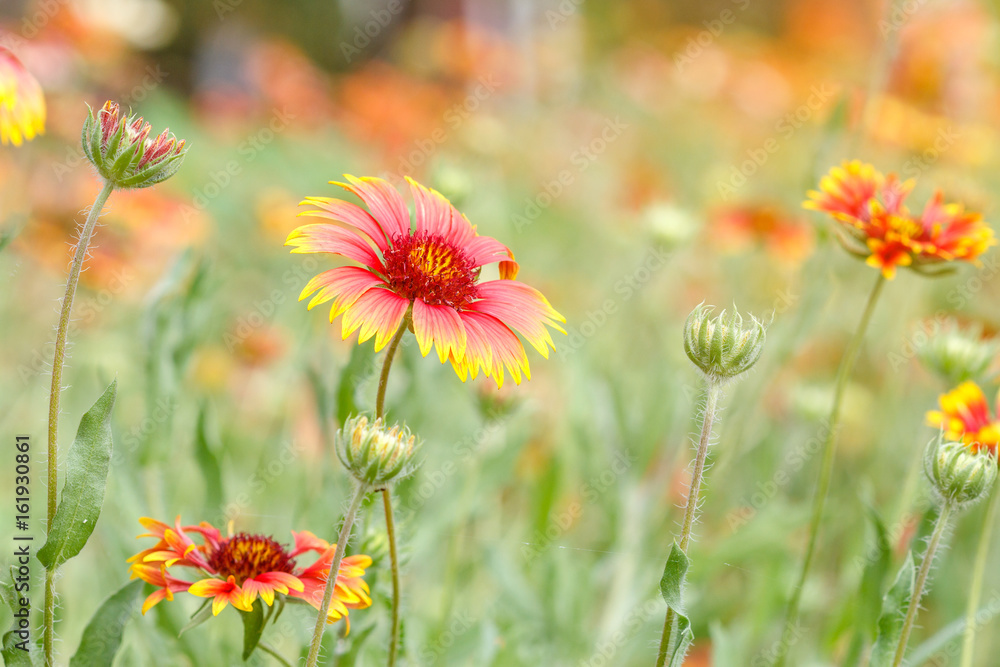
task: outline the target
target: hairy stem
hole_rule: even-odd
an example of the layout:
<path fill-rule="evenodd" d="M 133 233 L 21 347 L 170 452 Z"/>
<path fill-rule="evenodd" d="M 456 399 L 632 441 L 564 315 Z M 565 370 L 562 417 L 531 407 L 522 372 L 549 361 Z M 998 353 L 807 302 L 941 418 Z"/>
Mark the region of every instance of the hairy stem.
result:
<path fill-rule="evenodd" d="M 65 293 L 62 302 L 56 337 L 49 402 L 47 448 L 47 516 L 46 530 L 50 531 L 57 507 L 58 479 L 58 420 L 62 387 L 62 377 L 71 313 L 81 271 L 96 224 L 102 210 L 113 190 L 112 184 L 107 182 L 98 194 L 81 231 L 67 281 Z M 45 574 L 43 648 L 45 666 L 53 666 L 54 618 L 55 608 L 54 569 L 48 569 Z"/>
<path fill-rule="evenodd" d="M 687 497 L 684 519 L 679 546 L 686 555 L 698 506 L 706 458 L 717 410 L 717 404 L 722 389 L 718 383 L 710 380 L 706 392 L 706 403 L 702 418 L 702 424 L 699 443 Z M 668 607 L 663 628 L 656 667 L 664 667 L 673 640 L 673 627 L 676 621 L 676 614 L 672 608 Z"/>
<path fill-rule="evenodd" d="M 915 620 L 935 555 L 948 524 L 949 519 L 955 507 L 951 501 L 946 500 L 943 504 L 932 535 L 920 567 L 910 601 L 892 666 L 897 667 L 902 663 L 911 630 Z"/>
<path fill-rule="evenodd" d="M 987 510 L 984 514 L 982 527 L 979 532 L 979 543 L 970 586 L 966 614 L 966 619 L 963 637 L 963 646 L 960 667 L 972 667 L 974 653 L 976 626 L 976 617 L 981 599 L 982 587 L 986 565 L 992 538 L 993 525 L 996 519 L 997 508 L 1000 503 L 1000 491 L 994 486 Z"/>
<path fill-rule="evenodd" d="M 337 539 L 337 545 L 328 575 L 324 593 L 324 597 L 320 607 L 307 661 L 307 667 L 316 667 L 333 593 L 338 576 L 340 566 L 357 512 L 369 489 L 366 485 L 358 484 Z"/>
<path fill-rule="evenodd" d="M 884 276 L 880 274 L 875 282 L 856 330 L 841 361 L 836 380 L 833 403 L 826 425 L 826 431 L 821 449 L 822 459 L 818 480 L 813 497 L 806 552 L 786 610 L 784 628 L 782 634 L 782 645 L 790 646 L 797 623 L 802 591 L 809 574 L 816 548 L 824 507 L 832 476 L 836 441 L 844 392 L 856 361 L 867 329 L 885 281 Z M 778 657 L 775 663 L 776 667 L 784 665 L 787 651 Z"/>

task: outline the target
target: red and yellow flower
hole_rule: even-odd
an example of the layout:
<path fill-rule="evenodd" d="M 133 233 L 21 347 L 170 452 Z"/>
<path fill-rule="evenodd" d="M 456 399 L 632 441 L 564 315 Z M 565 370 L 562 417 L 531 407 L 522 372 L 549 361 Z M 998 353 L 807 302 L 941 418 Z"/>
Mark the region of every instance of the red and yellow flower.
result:
<path fill-rule="evenodd" d="M 278 594 L 304 600 L 318 609 L 321 603 L 336 545 L 332 545 L 309 532 L 292 533 L 295 542 L 291 549 L 266 536 L 241 532 L 226 536 L 205 521 L 197 525 L 182 526 L 178 516 L 173 526 L 145 517 L 139 522 L 150 531 L 138 537 L 157 537 L 157 544 L 129 558 L 131 578 L 139 578 L 158 588 L 146 598 L 142 610 L 143 614 L 164 599 L 172 601 L 174 593 L 187 592 L 198 597 L 211 598 L 213 614 L 218 615 L 228 604 L 248 612 L 258 597 L 271 606 Z M 353 555 L 342 560 L 328 617 L 330 623 L 348 617 L 349 610 L 365 608 L 372 605 L 368 587 L 362 577 L 372 561 L 366 555 Z M 169 571 L 177 566 L 193 569 L 192 581 L 173 576 Z M 320 554 L 309 566 L 299 567 L 295 559 L 308 552 Z M 200 536 L 198 543 L 191 537 L 195 535 Z"/>
<path fill-rule="evenodd" d="M 913 181 L 900 181 L 895 174 L 883 175 L 870 164 L 853 161 L 834 168 L 821 179 L 819 191 L 810 191 L 803 207 L 828 213 L 842 225 L 841 241 L 850 252 L 865 257 L 868 264 L 880 270 L 890 280 L 899 266 L 918 269 L 926 265 L 961 260 L 978 264 L 978 257 L 996 242 L 992 229 L 984 223 L 980 214 L 966 211 L 961 204 L 944 202 L 941 192 L 936 192 L 919 216 L 913 215 L 905 205 L 905 199 L 913 187 Z"/>
<path fill-rule="evenodd" d="M 424 357 L 435 347 L 442 363 L 450 361 L 460 378 L 476 377 L 480 371 L 502 386 L 506 369 L 518 384 L 523 376 L 531 379 L 526 353 L 515 329 L 545 358 L 554 344 L 547 326 L 564 333 L 558 322 L 566 322 L 539 291 L 515 279 L 519 268 L 510 249 L 495 239 L 478 234 L 467 218 L 439 193 L 408 179 L 415 205 L 414 226 L 404 200 L 387 181 L 372 177 L 362 178 L 346 175 L 347 183 L 334 183 L 361 198 L 369 210 L 335 198 L 307 197 L 302 203 L 313 207 L 299 215 L 327 218 L 335 222 L 305 225 L 292 231 L 286 242 L 297 253 L 331 253 L 361 264 L 328 269 L 308 282 L 299 299 L 313 295 L 308 308 L 333 300 L 330 321 L 342 314 L 342 333 L 344 340 L 359 330 L 359 344 L 375 336 L 376 352 L 388 344 L 401 326 L 411 326 Z M 482 266 L 498 263 L 500 280 L 479 281 Z"/>
<path fill-rule="evenodd" d="M 1000 441 L 1000 420 L 991 411 L 984 392 L 975 382 L 967 381 L 939 398 L 939 410 L 929 411 L 926 416 L 928 424 L 943 429 L 945 439 L 963 442 L 975 452 L 985 449 L 996 455 Z"/>
<path fill-rule="evenodd" d="M 46 114 L 45 100 L 39 83 L 25 68 L 9 49 L 0 46 L 0 141 L 4 145 L 10 144 L 21 145 L 23 141 L 30 141 L 36 136 L 44 133 Z"/>

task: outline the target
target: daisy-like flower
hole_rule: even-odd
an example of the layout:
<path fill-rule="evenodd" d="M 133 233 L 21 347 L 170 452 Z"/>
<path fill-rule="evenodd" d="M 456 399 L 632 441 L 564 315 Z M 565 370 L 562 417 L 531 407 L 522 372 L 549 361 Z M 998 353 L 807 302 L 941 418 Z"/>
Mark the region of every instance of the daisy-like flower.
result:
<path fill-rule="evenodd" d="M 178 516 L 173 526 L 145 517 L 139 521 L 149 532 L 138 537 L 157 537 L 157 544 L 129 558 L 131 578 L 139 578 L 158 588 L 146 598 L 142 610 L 143 614 L 164 599 L 171 600 L 176 592 L 187 592 L 198 597 L 211 598 L 213 614 L 217 615 L 228 605 L 249 612 L 258 597 L 271 606 L 278 594 L 300 599 L 319 609 L 336 547 L 308 532 L 293 533 L 294 545 L 289 549 L 270 537 L 242 532 L 226 536 L 205 521 L 197 525 L 182 526 Z M 362 577 L 372 561 L 365 554 L 343 558 L 340 566 L 334 596 L 327 617 L 329 624 L 348 616 L 349 609 L 361 609 L 371 605 L 368 586 Z M 295 559 L 309 552 L 320 554 L 312 564 L 301 568 Z M 170 574 L 171 569 L 181 567 L 193 570 L 189 581 Z M 201 536 L 197 543 L 191 536 Z"/>
<path fill-rule="evenodd" d="M 871 165 L 853 161 L 834 168 L 821 179 L 819 191 L 810 191 L 803 207 L 828 213 L 842 224 L 838 236 L 847 250 L 866 259 L 869 265 L 879 269 L 887 279 L 893 278 L 897 267 L 910 267 L 918 270 L 927 265 L 960 260 L 975 263 L 988 248 L 996 243 L 993 232 L 978 213 L 966 212 L 961 204 L 944 202 L 942 192 L 936 192 L 920 215 L 913 215 L 905 205 L 905 199 L 913 187 L 913 180 L 901 182 L 895 174 L 884 176 Z"/>
<path fill-rule="evenodd" d="M 299 214 L 334 220 L 295 228 L 286 242 L 297 253 L 332 253 L 361 264 L 330 269 L 309 280 L 299 299 L 313 295 L 308 308 L 333 300 L 329 319 L 342 315 L 342 333 L 344 340 L 359 330 L 359 344 L 375 336 L 376 352 L 386 346 L 404 322 L 411 326 L 424 357 L 435 347 L 442 363 L 450 361 L 460 379 L 475 378 L 480 371 L 502 386 L 506 369 L 518 384 L 523 376 L 531 379 L 526 352 L 515 330 L 545 358 L 554 344 L 547 326 L 564 333 L 558 322 L 566 322 L 539 291 L 515 279 L 519 268 L 510 249 L 495 239 L 477 234 L 474 226 L 441 194 L 408 179 L 415 205 L 414 225 L 402 196 L 386 181 L 375 177 L 359 178 L 345 174 L 346 183 L 333 182 L 361 199 L 369 210 L 335 198 L 308 197 L 301 203 L 314 207 Z M 500 280 L 479 281 L 482 266 L 498 262 Z"/>
<path fill-rule="evenodd" d="M 967 381 L 939 398 L 939 410 L 929 411 L 926 416 L 927 424 L 943 429 L 945 439 L 964 443 L 975 452 L 985 449 L 996 455 L 1000 437 L 1000 420 L 991 411 L 984 393 L 975 382 Z"/>
<path fill-rule="evenodd" d="M 46 109 L 43 93 L 39 84 L 10 50 L 0 46 L 0 141 L 4 145 L 10 144 L 21 145 L 23 141 L 30 141 L 36 136 L 44 133 Z"/>

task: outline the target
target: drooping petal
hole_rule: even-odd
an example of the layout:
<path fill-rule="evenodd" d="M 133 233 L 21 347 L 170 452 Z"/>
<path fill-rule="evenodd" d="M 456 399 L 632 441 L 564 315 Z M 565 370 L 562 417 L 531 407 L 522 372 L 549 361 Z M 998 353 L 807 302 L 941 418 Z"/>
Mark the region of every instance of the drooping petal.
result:
<path fill-rule="evenodd" d="M 499 389 L 503 385 L 505 368 L 509 371 L 516 384 L 520 384 L 523 370 L 524 377 L 530 380 L 530 371 L 527 357 L 523 345 L 514 333 L 499 320 L 490 315 L 466 310 L 460 314 L 467 333 L 467 344 L 465 354 L 462 359 L 451 358 L 458 376 L 464 380 L 466 372 L 474 379 L 481 368 L 488 377 L 493 378 Z"/>
<path fill-rule="evenodd" d="M 293 246 L 292 253 L 329 253 L 342 256 L 360 263 L 377 271 L 384 271 L 381 259 L 370 245 L 355 232 L 343 227 L 331 224 L 317 223 L 298 227 L 289 234 L 284 245 Z"/>
<path fill-rule="evenodd" d="M 294 547 L 290 554 L 293 558 L 307 551 L 315 551 L 322 554 L 332 546 L 325 540 L 319 538 L 310 531 L 300 531 L 302 532 L 291 531 L 294 539 Z"/>
<path fill-rule="evenodd" d="M 188 590 L 189 593 L 198 597 L 213 598 L 213 615 L 217 615 L 229 604 L 243 611 L 251 611 L 253 605 L 247 603 L 245 594 L 240 586 L 236 584 L 234 576 L 230 575 L 226 581 L 215 579 L 204 579 L 192 584 Z"/>
<path fill-rule="evenodd" d="M 360 198 L 366 205 L 373 216 L 391 239 L 395 235 L 409 235 L 411 231 L 409 212 L 405 203 L 397 191 L 386 181 L 380 178 L 372 177 L 358 178 L 352 175 L 344 174 L 347 183 L 332 181 L 330 182 L 351 192 Z"/>
<path fill-rule="evenodd" d="M 275 593 L 287 594 L 291 590 L 301 591 L 304 587 L 301 581 L 296 577 L 285 572 L 267 572 L 245 580 L 242 587 L 246 602 L 251 605 L 259 595 L 269 607 L 273 604 Z"/>
<path fill-rule="evenodd" d="M 432 346 L 436 346 L 442 364 L 452 355 L 460 359 L 464 355 L 466 344 L 466 333 L 461 319 L 455 309 L 445 306 L 430 305 L 417 298 L 413 304 L 413 329 L 422 355 L 427 356 Z"/>
<path fill-rule="evenodd" d="M 344 312 L 342 322 L 342 336 L 345 340 L 360 327 L 359 344 L 376 335 L 375 351 L 381 350 L 392 338 L 398 329 L 409 305 L 409 301 L 386 289 L 374 288 L 364 293 Z"/>
<path fill-rule="evenodd" d="M 315 293 L 308 305 L 308 310 L 334 298 L 330 313 L 331 322 L 338 316 L 357 301 L 360 296 L 375 286 L 384 284 L 383 280 L 365 268 L 352 266 L 345 266 L 328 270 L 312 278 L 303 289 L 299 297 L 302 300 Z"/>
<path fill-rule="evenodd" d="M 385 231 L 376 219 L 363 209 L 355 204 L 334 198 L 322 197 L 306 197 L 299 205 L 313 205 L 318 210 L 308 210 L 300 212 L 298 216 L 308 216 L 325 218 L 350 225 L 361 231 L 374 242 L 381 252 L 385 252 L 389 245 Z"/>
<path fill-rule="evenodd" d="M 565 322 L 565 318 L 556 311 L 539 291 L 521 282 L 503 279 L 481 283 L 477 286 L 477 294 L 481 298 L 468 306 L 470 310 L 491 315 L 522 334 L 543 357 L 548 357 L 548 347 L 556 348 L 547 327 L 566 333 L 557 322 Z"/>

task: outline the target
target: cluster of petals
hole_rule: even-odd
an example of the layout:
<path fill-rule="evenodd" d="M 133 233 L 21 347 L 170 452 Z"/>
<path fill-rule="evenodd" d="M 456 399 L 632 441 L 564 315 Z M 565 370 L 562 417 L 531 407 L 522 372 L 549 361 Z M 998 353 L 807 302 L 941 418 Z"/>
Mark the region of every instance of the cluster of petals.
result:
<path fill-rule="evenodd" d="M 961 204 L 944 202 L 941 191 L 935 193 L 919 215 L 913 215 L 904 203 L 914 184 L 912 180 L 901 182 L 895 174 L 885 176 L 869 164 L 853 161 L 834 168 L 820 180 L 819 191 L 810 191 L 804 207 L 827 213 L 841 224 L 841 240 L 850 252 L 865 257 L 869 265 L 879 269 L 888 280 L 894 277 L 897 267 L 920 269 L 926 265 L 959 260 L 976 263 L 979 256 L 996 243 L 992 229 L 984 223 L 980 214 L 966 211 Z"/>
<path fill-rule="evenodd" d="M 293 532 L 294 544 L 290 550 L 267 537 L 242 533 L 226 536 L 206 522 L 195 525 L 182 526 L 178 516 L 173 526 L 145 517 L 139 521 L 149 532 L 138 536 L 157 538 L 157 544 L 129 558 L 131 578 L 139 578 L 157 588 L 147 597 L 142 608 L 143 614 L 162 600 L 172 600 L 175 593 L 186 592 L 198 597 L 211 598 L 213 615 L 218 615 L 228 604 L 248 612 L 258 597 L 271 606 L 277 594 L 301 599 L 319 610 L 336 547 L 307 531 Z M 348 617 L 349 609 L 361 609 L 371 605 L 369 589 L 362 577 L 372 561 L 365 555 L 343 557 L 328 615 L 329 623 Z M 295 559 L 310 552 L 320 555 L 306 567 L 299 566 Z M 175 577 L 178 567 L 193 571 L 188 578 Z M 196 543 L 192 536 L 201 536 Z"/>
<path fill-rule="evenodd" d="M 46 117 L 46 108 L 41 86 L 10 50 L 0 46 L 0 142 L 5 145 L 9 144 L 20 145 L 25 141 L 30 141 L 36 136 L 44 133 Z"/>
<path fill-rule="evenodd" d="M 493 238 L 477 234 L 475 227 L 443 195 L 408 178 L 414 204 L 413 224 L 404 198 L 385 180 L 373 177 L 359 178 L 345 174 L 346 183 L 334 183 L 357 196 L 369 209 L 336 198 L 308 197 L 301 203 L 312 207 L 299 214 L 327 219 L 332 222 L 304 225 L 291 232 L 286 243 L 297 253 L 331 253 L 359 264 L 329 269 L 310 280 L 299 298 L 311 297 L 309 308 L 331 301 L 330 321 L 342 315 L 342 333 L 344 340 L 358 330 L 360 343 L 374 337 L 376 351 L 386 346 L 404 323 L 411 326 L 423 356 L 435 348 L 442 363 L 450 361 L 461 380 L 483 373 L 501 386 L 507 371 L 518 384 L 523 377 L 531 379 L 527 357 L 518 333 L 546 358 L 554 343 L 548 328 L 566 333 L 558 324 L 565 320 L 539 291 L 516 279 L 518 267 L 509 248 Z M 498 263 L 499 280 L 479 281 L 482 266 Z"/>
<path fill-rule="evenodd" d="M 975 452 L 985 449 L 996 455 L 1000 437 L 1000 419 L 996 418 L 1000 411 L 1000 396 L 998 396 L 998 413 L 992 413 L 983 390 L 974 382 L 968 380 L 939 398 L 939 410 L 929 411 L 926 416 L 928 424 L 940 428 L 944 433 L 945 439 L 965 443 Z"/>

